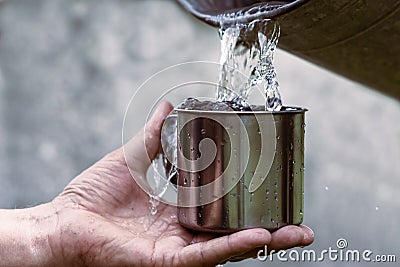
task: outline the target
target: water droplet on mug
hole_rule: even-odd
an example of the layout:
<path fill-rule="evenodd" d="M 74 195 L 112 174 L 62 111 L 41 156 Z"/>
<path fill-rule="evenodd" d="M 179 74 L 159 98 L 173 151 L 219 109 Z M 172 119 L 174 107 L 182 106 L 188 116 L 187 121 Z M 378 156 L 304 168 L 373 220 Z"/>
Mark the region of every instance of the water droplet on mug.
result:
<path fill-rule="evenodd" d="M 325 186 L 325 190 L 328 191 L 329 189 L 329 187 L 327 186 Z"/>

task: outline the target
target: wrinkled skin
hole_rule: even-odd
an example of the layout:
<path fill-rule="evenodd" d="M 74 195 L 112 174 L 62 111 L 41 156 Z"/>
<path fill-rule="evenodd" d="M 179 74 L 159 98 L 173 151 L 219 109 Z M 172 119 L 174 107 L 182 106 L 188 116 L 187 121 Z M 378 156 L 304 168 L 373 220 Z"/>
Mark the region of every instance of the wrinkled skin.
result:
<path fill-rule="evenodd" d="M 60 266 L 211 266 L 228 261 L 236 261 L 255 256 L 260 249 L 267 245 L 269 249 L 276 250 L 309 245 L 313 240 L 313 232 L 305 226 L 288 226 L 271 233 L 263 229 L 251 229 L 224 236 L 202 233 L 195 233 L 180 226 L 177 220 L 175 207 L 160 202 L 156 216 L 150 214 L 149 198 L 132 178 L 132 174 L 139 177 L 145 174 L 150 162 L 148 156 L 153 159 L 159 151 L 160 141 L 160 130 L 163 120 L 172 109 L 170 104 L 162 103 L 146 126 L 144 130 L 134 137 L 125 148 L 121 148 L 109 154 L 77 177 L 68 185 L 62 193 L 51 202 L 56 218 L 54 234 L 50 235 L 49 242 L 52 258 L 51 263 Z"/>

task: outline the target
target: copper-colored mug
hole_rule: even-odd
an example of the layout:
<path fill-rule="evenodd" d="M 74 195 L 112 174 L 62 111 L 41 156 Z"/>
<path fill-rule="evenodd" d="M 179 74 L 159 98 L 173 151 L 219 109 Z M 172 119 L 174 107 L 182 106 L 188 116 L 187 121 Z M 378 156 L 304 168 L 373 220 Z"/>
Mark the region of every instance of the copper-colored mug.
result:
<path fill-rule="evenodd" d="M 306 108 L 285 107 L 280 111 L 265 111 L 261 107 L 252 111 L 211 111 L 176 109 L 177 131 L 178 205 L 178 219 L 183 226 L 197 231 L 216 232 L 232 232 L 249 228 L 260 227 L 270 230 L 274 230 L 289 224 L 299 225 L 302 221 L 304 209 L 303 204 L 304 192 L 303 188 L 304 166 L 304 138 L 305 128 L 304 117 Z"/>

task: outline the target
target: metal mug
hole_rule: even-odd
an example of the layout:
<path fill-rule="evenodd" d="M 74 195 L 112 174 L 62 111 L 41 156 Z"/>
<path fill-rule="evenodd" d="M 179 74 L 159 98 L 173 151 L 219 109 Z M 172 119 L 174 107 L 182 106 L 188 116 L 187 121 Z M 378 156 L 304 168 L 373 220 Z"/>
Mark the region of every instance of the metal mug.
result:
<path fill-rule="evenodd" d="M 250 228 L 261 227 L 272 231 L 289 224 L 299 225 L 303 220 L 304 202 L 303 178 L 304 174 L 304 150 L 305 116 L 306 108 L 285 107 L 280 111 L 265 111 L 260 108 L 252 111 L 212 111 L 176 109 L 177 127 L 178 209 L 178 218 L 181 226 L 198 231 L 227 233 Z"/>

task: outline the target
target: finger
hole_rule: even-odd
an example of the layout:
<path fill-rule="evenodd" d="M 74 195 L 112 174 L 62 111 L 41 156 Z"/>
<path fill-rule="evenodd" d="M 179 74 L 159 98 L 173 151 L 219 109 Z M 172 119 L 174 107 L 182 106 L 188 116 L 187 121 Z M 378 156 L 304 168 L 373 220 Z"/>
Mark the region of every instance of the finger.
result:
<path fill-rule="evenodd" d="M 303 247 L 304 246 L 310 245 L 314 240 L 314 234 L 312 230 L 308 227 L 304 225 L 300 225 L 299 228 L 303 231 L 304 237 L 303 235 L 303 240 L 298 244 L 294 244 L 286 243 L 286 247 L 291 245 Z M 229 259 L 230 262 L 240 261 L 244 259 L 251 258 L 256 258 L 259 251 L 264 249 L 264 247 L 261 247 L 254 249 L 245 253 L 241 255 L 239 255 Z M 281 243 L 281 250 L 285 245 Z M 279 248 L 270 248 L 272 249 L 279 250 Z M 272 235 L 275 237 L 275 234 Z M 275 244 L 270 245 L 271 246 Z"/>
<path fill-rule="evenodd" d="M 258 228 L 254 229 L 245 230 L 229 235 L 190 245 L 181 250 L 178 255 L 179 265 L 188 266 L 214 266 L 217 264 L 227 261 L 228 259 L 237 255 L 243 254 L 251 250 L 269 243 L 271 239 L 270 233 L 267 230 Z"/>
<path fill-rule="evenodd" d="M 165 119 L 172 110 L 173 106 L 168 102 L 162 102 L 157 108 L 154 112 L 153 115 L 146 125 L 144 130 L 145 140 L 145 144 L 146 152 L 149 158 L 149 159 L 153 160 L 159 151 L 161 139 L 161 132 L 163 123 Z"/>
<path fill-rule="evenodd" d="M 301 246 L 307 246 L 311 244 L 314 240 L 314 232 L 309 227 L 304 225 L 300 225 L 300 229 L 301 227 L 304 233 L 304 238 L 302 242 Z"/>
<path fill-rule="evenodd" d="M 277 251 L 279 250 L 291 248 L 297 246 L 302 246 L 303 241 L 305 237 L 305 233 L 303 228 L 302 228 L 298 226 L 290 225 L 279 229 L 276 231 L 272 233 L 272 236 L 271 241 L 269 245 L 269 250 L 273 250 Z"/>
<path fill-rule="evenodd" d="M 251 250 L 243 254 L 232 257 L 228 260 L 231 262 L 234 262 L 241 261 L 245 259 L 254 258 L 256 258 L 259 253 L 260 250 L 262 250 L 262 254 L 264 254 L 265 249 L 265 245 L 264 245 Z"/>
<path fill-rule="evenodd" d="M 128 167 L 141 175 L 145 174 L 152 161 L 156 156 L 160 146 L 160 138 L 162 125 L 165 118 L 170 113 L 173 108 L 171 104 L 167 102 L 162 102 L 157 108 L 143 130 L 139 133 L 124 146 L 124 150 L 125 158 Z"/>

